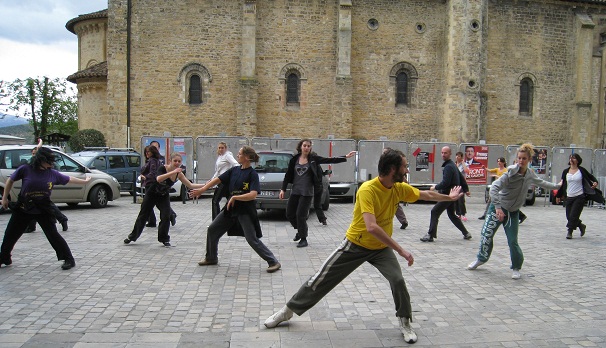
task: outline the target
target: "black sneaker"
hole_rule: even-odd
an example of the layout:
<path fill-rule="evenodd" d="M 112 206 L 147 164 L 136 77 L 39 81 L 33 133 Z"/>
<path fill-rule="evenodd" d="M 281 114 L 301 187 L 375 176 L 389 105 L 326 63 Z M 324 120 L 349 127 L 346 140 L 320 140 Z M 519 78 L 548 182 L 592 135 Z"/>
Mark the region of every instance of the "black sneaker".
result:
<path fill-rule="evenodd" d="M 128 238 L 127 238 L 123 240 L 124 244 L 130 244 L 128 243 L 133 242 Z"/>
<path fill-rule="evenodd" d="M 297 245 L 298 248 L 305 247 L 309 246 L 308 245 L 308 241 L 307 243 L 306 239 L 301 239 Z"/>
<path fill-rule="evenodd" d="M 477 218 L 480 220 L 484 220 L 485 219 L 485 215 L 483 215 Z"/>
<path fill-rule="evenodd" d="M 580 235 L 581 237 L 584 236 L 584 235 L 586 231 L 586 225 L 582 224 L 579 225 Z"/>
<path fill-rule="evenodd" d="M 528 216 L 525 215 L 521 216 L 519 220 L 519 224 L 521 224 L 528 218 L 526 217 Z"/>
<path fill-rule="evenodd" d="M 408 223 L 406 222 L 404 223 L 402 223 L 400 229 L 404 230 L 405 229 L 408 227 Z"/>
<path fill-rule="evenodd" d="M 75 261 L 73 260 L 65 260 L 62 266 L 60 267 L 64 270 L 67 270 L 72 268 L 75 267 Z"/>
<path fill-rule="evenodd" d="M 176 223 L 176 214 L 172 214 L 170 217 L 171 226 L 174 226 Z"/>
<path fill-rule="evenodd" d="M 60 223 L 62 227 L 62 231 L 67 231 L 68 229 L 68 227 L 67 220 L 61 222 Z"/>
<path fill-rule="evenodd" d="M 326 219 L 322 221 L 321 220 L 321 224 L 324 226 L 328 225 L 327 224 L 327 220 Z"/>
<path fill-rule="evenodd" d="M 163 242 L 163 245 L 166 247 L 170 247 L 171 246 L 170 242 Z"/>
<path fill-rule="evenodd" d="M 469 233 L 468 233 L 464 235 L 464 239 L 467 240 L 468 240 L 472 239 L 472 235 Z"/>
<path fill-rule="evenodd" d="M 149 223 L 144 226 L 146 227 L 155 227 L 158 225 L 154 224 L 149 224 Z"/>
<path fill-rule="evenodd" d="M 293 241 L 299 241 L 301 239 L 298 233 L 297 233 L 293 239 Z"/>

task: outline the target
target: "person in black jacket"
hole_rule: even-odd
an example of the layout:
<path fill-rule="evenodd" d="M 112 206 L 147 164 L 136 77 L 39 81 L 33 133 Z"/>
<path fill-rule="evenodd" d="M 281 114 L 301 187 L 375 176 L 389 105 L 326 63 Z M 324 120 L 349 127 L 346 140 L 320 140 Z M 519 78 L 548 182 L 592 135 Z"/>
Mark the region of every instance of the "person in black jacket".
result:
<path fill-rule="evenodd" d="M 433 242 L 437 235 L 437 228 L 440 215 L 446 210 L 449 218 L 454 225 L 462 232 L 464 239 L 468 240 L 472 238 L 471 234 L 467 231 L 463 223 L 457 216 L 455 210 L 456 206 L 456 202 L 446 201 L 435 203 L 431 211 L 430 225 L 428 233 L 419 240 L 425 242 Z M 441 193 L 448 193 L 454 186 L 461 186 L 463 192 L 468 192 L 468 187 L 465 180 L 455 164 L 450 158 L 452 152 L 449 146 L 444 146 L 441 150 L 441 156 L 444 161 L 443 166 L 443 177 L 440 183 L 431 187 L 430 190 L 437 190 Z"/>
<path fill-rule="evenodd" d="M 297 247 L 304 247 L 308 246 L 307 238 L 308 234 L 307 220 L 309 212 L 314 196 L 314 190 L 318 182 L 321 186 L 321 178 L 322 174 L 319 170 L 319 164 L 330 163 L 340 163 L 355 155 L 355 151 L 349 152 L 346 156 L 327 158 L 312 154 L 312 143 L 310 139 L 302 139 L 298 144 L 296 149 L 298 153 L 290 160 L 287 171 L 284 178 L 279 196 L 280 199 L 284 199 L 285 194 L 288 184 L 292 184 L 291 193 L 287 204 L 286 215 L 292 226 L 298 231 L 293 240 L 298 242 Z"/>
<path fill-rule="evenodd" d="M 569 168 L 564 170 L 561 176 L 562 184 L 556 195 L 556 202 L 559 203 L 561 199 L 565 196 L 566 215 L 568 222 L 566 226 L 568 229 L 566 239 L 572 239 L 572 233 L 578 226 L 581 236 L 584 236 L 587 226 L 583 224 L 580 218 L 584 206 L 586 202 L 585 194 L 593 193 L 593 189 L 598 185 L 597 179 L 584 168 L 581 166 L 582 160 L 581 155 L 574 153 L 569 156 Z"/>

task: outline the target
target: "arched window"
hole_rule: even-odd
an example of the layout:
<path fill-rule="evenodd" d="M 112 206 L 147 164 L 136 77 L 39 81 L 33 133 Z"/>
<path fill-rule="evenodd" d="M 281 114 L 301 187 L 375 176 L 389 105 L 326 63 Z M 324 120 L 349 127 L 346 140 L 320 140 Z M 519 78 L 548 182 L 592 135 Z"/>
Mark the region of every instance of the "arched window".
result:
<path fill-rule="evenodd" d="M 406 72 L 402 71 L 396 75 L 396 105 L 408 105 L 408 76 Z"/>
<path fill-rule="evenodd" d="M 189 63 L 180 70 L 178 77 L 178 82 L 182 88 L 180 97 L 183 103 L 186 103 L 193 107 L 204 104 L 208 105 L 211 99 L 211 88 L 212 76 L 206 67 L 198 63 Z"/>
<path fill-rule="evenodd" d="M 300 85 L 299 81 L 300 81 L 299 77 L 296 73 L 292 72 L 287 75 L 286 84 L 286 98 L 287 104 L 299 104 L 299 95 Z"/>
<path fill-rule="evenodd" d="M 533 99 L 534 87 L 533 81 L 527 77 L 522 79 L 520 83 L 519 111 L 519 114 L 525 116 L 532 116 Z"/>
<path fill-rule="evenodd" d="M 202 89 L 201 80 L 200 76 L 196 74 L 192 74 L 190 78 L 189 87 L 189 104 L 202 104 Z"/>
<path fill-rule="evenodd" d="M 407 62 L 400 62 L 392 67 L 389 74 L 390 81 L 389 88 L 389 94 L 391 94 L 389 99 L 392 103 L 395 98 L 395 107 L 402 111 L 412 107 L 415 103 L 416 98 L 415 93 L 417 81 L 419 77 L 416 68 L 411 64 Z"/>

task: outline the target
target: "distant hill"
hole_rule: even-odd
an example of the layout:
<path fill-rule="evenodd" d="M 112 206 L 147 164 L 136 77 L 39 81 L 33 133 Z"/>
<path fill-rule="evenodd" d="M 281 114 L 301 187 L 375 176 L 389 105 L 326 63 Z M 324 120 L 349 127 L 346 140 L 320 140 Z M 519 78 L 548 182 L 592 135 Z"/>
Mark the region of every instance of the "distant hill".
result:
<path fill-rule="evenodd" d="M 26 144 L 35 144 L 34 138 L 34 134 L 33 127 L 29 124 L 25 124 L 7 127 L 0 128 L 0 134 L 13 136 L 20 137 L 26 139 Z"/>
<path fill-rule="evenodd" d="M 0 128 L 10 127 L 15 126 L 25 125 L 30 124 L 28 120 L 22 117 L 7 114 L 0 112 Z M 4 133 L 3 131 L 0 133 Z"/>

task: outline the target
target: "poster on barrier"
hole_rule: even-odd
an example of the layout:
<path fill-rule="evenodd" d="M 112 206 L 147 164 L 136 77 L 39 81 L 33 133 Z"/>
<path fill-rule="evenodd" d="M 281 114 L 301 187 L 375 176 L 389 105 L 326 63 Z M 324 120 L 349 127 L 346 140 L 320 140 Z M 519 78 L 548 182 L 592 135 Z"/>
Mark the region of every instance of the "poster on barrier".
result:
<path fill-rule="evenodd" d="M 467 165 L 468 165 L 469 171 L 466 175 L 466 179 L 468 184 L 482 184 L 486 183 L 487 179 L 487 172 L 486 168 L 488 164 L 488 146 L 484 145 L 465 145 L 464 160 Z"/>

